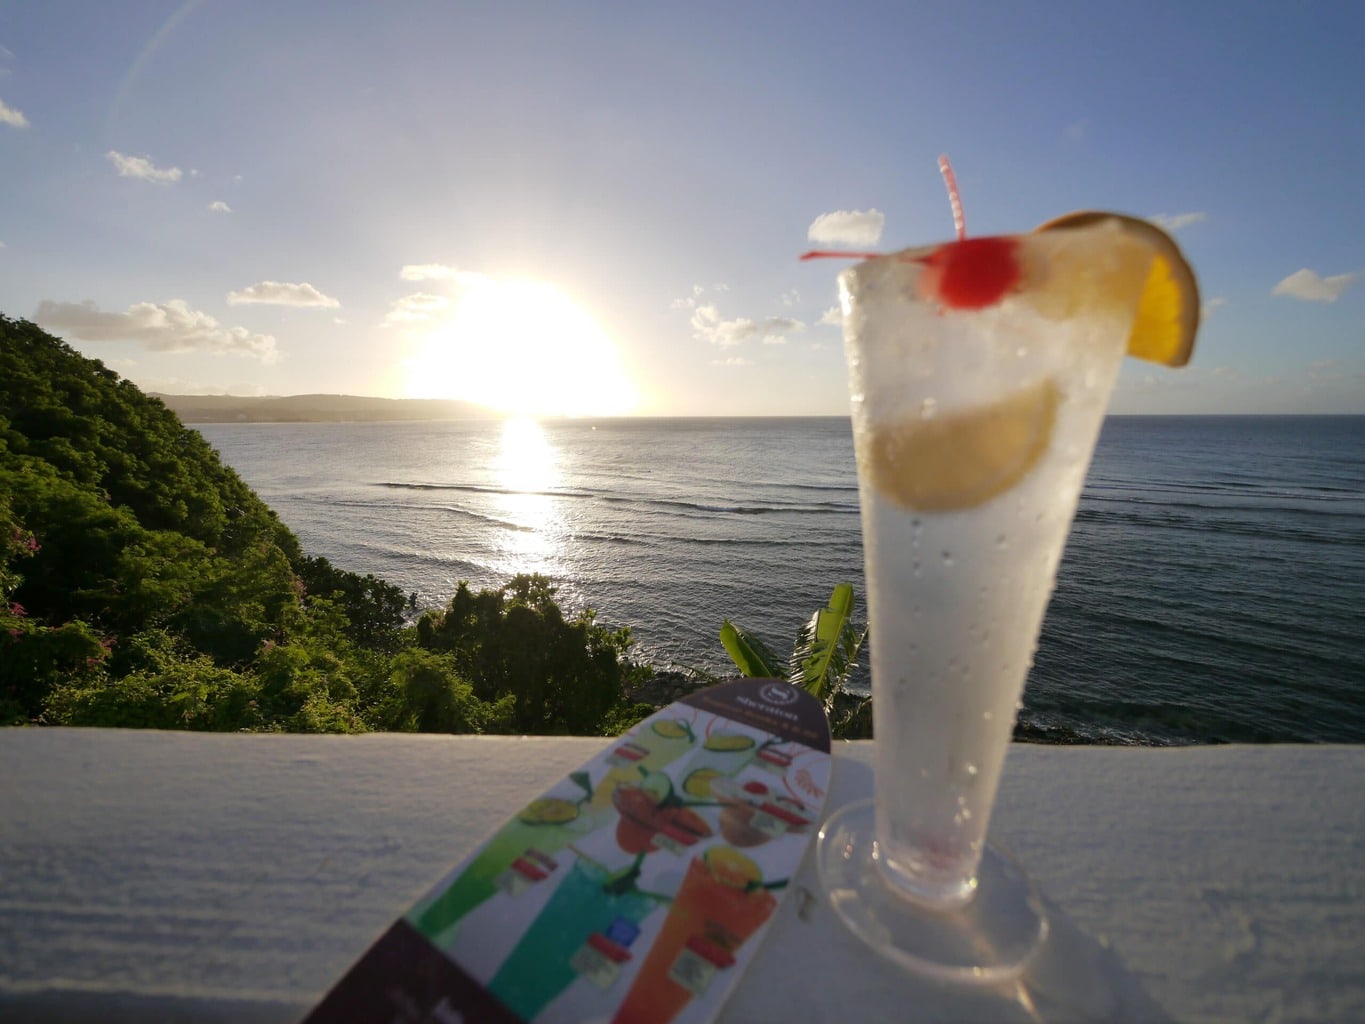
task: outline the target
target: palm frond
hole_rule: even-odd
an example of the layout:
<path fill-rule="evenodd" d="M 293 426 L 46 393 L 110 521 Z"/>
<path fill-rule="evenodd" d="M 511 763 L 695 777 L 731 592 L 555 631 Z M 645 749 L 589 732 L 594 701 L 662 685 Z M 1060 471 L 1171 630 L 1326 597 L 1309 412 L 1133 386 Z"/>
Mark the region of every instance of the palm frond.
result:
<path fill-rule="evenodd" d="M 800 630 L 793 648 L 789 672 L 790 679 L 824 702 L 828 710 L 832 703 L 833 695 L 841 690 L 853 668 L 866 631 L 857 629 L 849 620 L 855 604 L 852 584 L 842 583 L 835 587 L 826 606 L 816 611 L 810 620 Z"/>
<path fill-rule="evenodd" d="M 780 660 L 760 638 L 725 619 L 720 630 L 720 639 L 726 651 L 744 676 L 758 678 L 787 678 L 787 673 Z"/>

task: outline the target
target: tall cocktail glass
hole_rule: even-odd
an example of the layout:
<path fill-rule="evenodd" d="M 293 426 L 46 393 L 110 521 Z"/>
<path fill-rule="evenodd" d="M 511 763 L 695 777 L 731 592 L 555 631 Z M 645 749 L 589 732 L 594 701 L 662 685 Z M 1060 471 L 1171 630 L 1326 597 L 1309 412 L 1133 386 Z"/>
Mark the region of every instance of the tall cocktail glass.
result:
<path fill-rule="evenodd" d="M 584 859 L 578 859 L 489 983 L 487 989 L 527 1022 L 579 977 L 572 959 L 594 933 L 605 932 L 619 919 L 637 925 L 660 904 L 660 898 L 640 891 L 635 884 L 638 868 L 612 875 L 601 866 Z"/>
<path fill-rule="evenodd" d="M 868 592 L 876 766 L 875 799 L 840 810 L 821 831 L 820 870 L 831 903 L 853 930 L 882 953 L 912 968 L 953 980 L 998 981 L 1019 973 L 1047 933 L 1042 903 L 1015 862 L 984 842 L 1018 704 L 1087 468 L 1152 263 L 1152 249 L 1110 220 L 1085 227 L 1018 237 L 975 239 L 868 259 L 840 275 Z"/>

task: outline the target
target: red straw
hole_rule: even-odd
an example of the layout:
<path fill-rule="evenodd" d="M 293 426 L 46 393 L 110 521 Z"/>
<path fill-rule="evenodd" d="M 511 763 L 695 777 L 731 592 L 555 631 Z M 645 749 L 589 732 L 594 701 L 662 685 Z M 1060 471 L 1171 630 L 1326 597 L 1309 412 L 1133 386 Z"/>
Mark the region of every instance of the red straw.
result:
<path fill-rule="evenodd" d="M 942 176 L 946 185 L 952 210 L 957 240 L 962 241 L 966 238 L 965 220 L 955 177 L 948 155 L 944 154 L 939 157 L 938 164 Z"/>
<path fill-rule="evenodd" d="M 813 250 L 800 255 L 799 260 L 806 260 L 828 258 L 863 259 L 869 259 L 884 255 L 880 253 L 837 250 Z"/>

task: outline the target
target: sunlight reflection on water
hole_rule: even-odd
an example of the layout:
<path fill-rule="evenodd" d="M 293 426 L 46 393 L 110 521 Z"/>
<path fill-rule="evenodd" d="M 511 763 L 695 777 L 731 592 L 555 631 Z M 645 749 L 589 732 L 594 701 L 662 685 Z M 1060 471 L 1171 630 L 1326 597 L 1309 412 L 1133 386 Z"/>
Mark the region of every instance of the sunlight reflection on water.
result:
<path fill-rule="evenodd" d="M 500 556 L 510 572 L 534 572 L 550 574 L 560 571 L 565 529 L 560 498 L 550 492 L 563 484 L 558 452 L 536 420 L 517 418 L 503 423 L 500 449 L 492 464 L 493 481 L 501 491 L 496 498 L 496 506 L 503 519 L 515 526 L 500 538 Z"/>

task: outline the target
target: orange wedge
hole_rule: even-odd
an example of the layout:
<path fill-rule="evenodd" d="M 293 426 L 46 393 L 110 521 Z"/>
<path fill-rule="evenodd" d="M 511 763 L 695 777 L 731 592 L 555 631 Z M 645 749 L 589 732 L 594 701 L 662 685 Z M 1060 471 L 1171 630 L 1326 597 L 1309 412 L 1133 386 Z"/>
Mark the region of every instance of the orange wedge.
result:
<path fill-rule="evenodd" d="M 907 419 L 874 428 L 869 449 L 871 479 L 880 493 L 909 510 L 946 511 L 977 506 L 1014 487 L 1030 470 L 1048 448 L 1061 395 L 1052 379 L 1044 379 L 989 405 L 939 415 L 931 419 Z"/>
<path fill-rule="evenodd" d="M 1191 357 L 1200 316 L 1199 290 L 1193 271 L 1173 239 L 1164 231 L 1148 221 L 1126 215 L 1099 211 L 1078 211 L 1050 220 L 1035 230 L 1039 232 L 1090 226 L 1106 220 L 1114 220 L 1126 231 L 1148 244 L 1154 254 L 1128 341 L 1128 355 L 1174 367 L 1184 366 Z"/>

